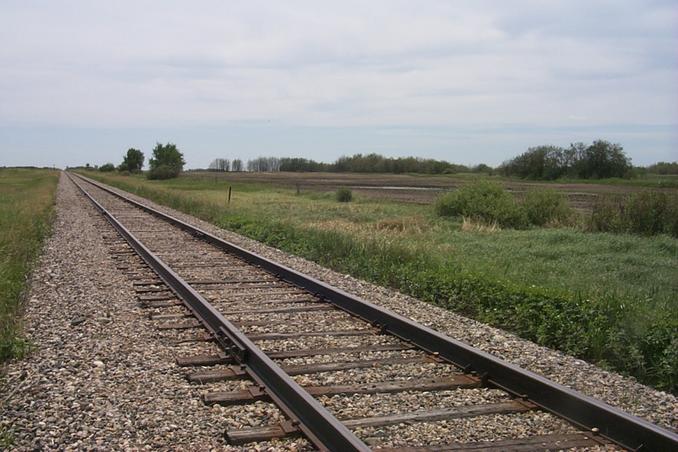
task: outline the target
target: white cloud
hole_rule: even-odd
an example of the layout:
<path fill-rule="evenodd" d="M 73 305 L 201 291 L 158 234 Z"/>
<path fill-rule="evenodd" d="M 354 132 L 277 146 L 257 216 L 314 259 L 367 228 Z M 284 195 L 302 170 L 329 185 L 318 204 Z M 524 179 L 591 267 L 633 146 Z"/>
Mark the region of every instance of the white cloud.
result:
<path fill-rule="evenodd" d="M 556 127 L 587 122 L 593 125 L 678 124 L 678 63 L 674 55 L 678 42 L 678 7 L 672 2 L 591 2 L 577 1 L 537 2 L 359 1 L 225 2 L 217 0 L 189 2 L 141 1 L 91 2 L 51 2 L 5 1 L 0 7 L 0 125 L 46 125 L 92 127 L 162 127 L 223 124 L 230 121 L 253 120 L 305 126 L 490 126 L 512 124 L 537 127 Z"/>

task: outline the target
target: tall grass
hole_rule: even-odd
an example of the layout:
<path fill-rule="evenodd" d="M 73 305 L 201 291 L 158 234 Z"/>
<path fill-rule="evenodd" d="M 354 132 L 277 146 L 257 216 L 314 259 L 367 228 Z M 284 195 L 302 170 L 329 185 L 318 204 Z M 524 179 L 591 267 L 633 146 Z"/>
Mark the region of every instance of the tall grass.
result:
<path fill-rule="evenodd" d="M 487 224 L 518 229 L 522 229 L 531 225 L 538 226 L 543 226 L 549 223 L 566 224 L 573 216 L 575 212 L 568 206 L 564 195 L 554 190 L 548 189 L 535 189 L 528 191 L 522 202 L 515 199 L 512 194 L 502 188 L 498 183 L 481 179 L 459 189 L 441 196 L 435 201 L 434 210 L 440 217 L 452 217 L 459 216 Z"/>
<path fill-rule="evenodd" d="M 133 177 L 112 177 L 98 174 L 99 179 L 224 227 L 338 270 L 387 286 L 480 320 L 512 331 L 526 338 L 637 377 L 640 381 L 676 392 L 678 361 L 678 309 L 675 296 L 678 278 L 678 241 L 668 236 L 645 237 L 626 234 L 588 233 L 571 228 L 515 230 L 462 230 L 459 221 L 438 218 L 427 206 L 360 199 L 351 203 L 336 203 L 333 194 L 296 195 L 294 191 L 251 186 L 235 189 L 233 202 L 227 206 L 225 187 L 213 183 L 184 178 L 166 182 L 151 182 Z M 548 197 L 536 204 L 557 205 Z"/>
<path fill-rule="evenodd" d="M 22 356 L 27 350 L 27 342 L 21 338 L 21 324 L 20 315 L 22 301 L 26 290 L 27 276 L 46 236 L 49 233 L 59 172 L 50 170 L 16 169 L 0 169 L 0 361 Z"/>
<path fill-rule="evenodd" d="M 678 238 L 678 194 L 650 191 L 643 191 L 626 196 L 616 195 L 601 196 L 593 207 L 590 219 L 589 228 L 594 231 L 627 232 L 642 235 L 668 234 Z"/>

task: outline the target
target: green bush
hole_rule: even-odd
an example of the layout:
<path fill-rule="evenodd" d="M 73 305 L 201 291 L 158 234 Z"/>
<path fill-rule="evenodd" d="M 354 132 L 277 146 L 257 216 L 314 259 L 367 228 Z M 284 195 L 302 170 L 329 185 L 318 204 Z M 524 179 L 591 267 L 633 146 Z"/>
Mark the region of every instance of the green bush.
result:
<path fill-rule="evenodd" d="M 104 172 L 111 172 L 115 170 L 115 166 L 111 163 L 107 163 L 99 167 L 99 171 Z"/>
<path fill-rule="evenodd" d="M 573 210 L 568 206 L 567 201 L 564 195 L 552 189 L 546 189 L 544 190 L 534 190 L 528 191 L 522 204 L 530 224 L 538 226 L 543 226 L 549 223 L 555 222 L 561 224 L 565 223 L 573 216 Z"/>
<path fill-rule="evenodd" d="M 464 216 L 489 224 L 495 223 L 503 227 L 524 228 L 528 225 L 528 219 L 526 213 L 516 202 L 511 194 L 507 192 L 499 185 L 493 182 L 481 180 L 446 194 L 438 198 L 434 206 L 437 216 Z"/>
<path fill-rule="evenodd" d="M 180 169 L 176 167 L 167 165 L 161 165 L 156 167 L 149 170 L 147 175 L 148 179 L 154 179 L 158 180 L 169 179 L 177 177 L 180 173 Z"/>
<path fill-rule="evenodd" d="M 350 189 L 346 188 L 339 188 L 336 193 L 336 200 L 339 202 L 348 202 L 352 201 L 352 192 Z"/>
<path fill-rule="evenodd" d="M 183 156 L 174 143 L 168 143 L 164 145 L 157 143 L 153 151 L 152 158 L 149 159 L 149 165 L 150 169 L 147 175 L 148 179 L 170 179 L 178 176 L 181 172 L 185 163 Z"/>
<path fill-rule="evenodd" d="M 625 232 L 642 235 L 654 235 L 663 233 L 678 237 L 678 196 L 662 192 L 650 191 L 643 191 L 627 196 L 601 196 L 593 206 L 589 228 L 594 231 L 621 233 Z"/>

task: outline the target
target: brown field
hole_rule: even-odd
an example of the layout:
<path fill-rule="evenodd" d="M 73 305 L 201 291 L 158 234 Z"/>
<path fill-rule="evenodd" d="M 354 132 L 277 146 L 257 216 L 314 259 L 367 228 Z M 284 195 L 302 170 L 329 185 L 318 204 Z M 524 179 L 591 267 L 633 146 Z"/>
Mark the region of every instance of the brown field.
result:
<path fill-rule="evenodd" d="M 236 182 L 264 184 L 292 188 L 298 187 L 300 191 L 313 191 L 324 192 L 333 191 L 340 187 L 347 187 L 360 196 L 375 199 L 384 199 L 422 204 L 430 204 L 443 192 L 453 190 L 463 185 L 470 183 L 480 177 L 486 177 L 473 174 L 436 175 L 339 173 L 311 172 L 307 173 L 285 172 L 271 172 L 267 173 L 245 172 L 213 173 L 209 172 L 189 172 L 193 176 L 202 176 L 206 178 L 224 177 Z M 549 188 L 564 192 L 571 206 L 579 210 L 590 210 L 592 204 L 600 194 L 624 194 L 648 189 L 646 187 L 620 184 L 562 183 L 511 180 L 499 177 L 487 177 L 500 183 L 508 190 L 519 196 L 530 189 Z M 660 189 L 677 192 L 676 189 Z"/>

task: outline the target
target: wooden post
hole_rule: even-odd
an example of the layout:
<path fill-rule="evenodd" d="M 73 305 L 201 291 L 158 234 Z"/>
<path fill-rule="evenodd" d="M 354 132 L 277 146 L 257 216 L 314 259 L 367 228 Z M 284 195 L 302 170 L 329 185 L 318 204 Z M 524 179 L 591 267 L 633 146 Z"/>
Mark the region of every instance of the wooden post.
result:
<path fill-rule="evenodd" d="M 233 187 L 229 186 L 228 193 L 228 204 L 230 204 L 231 200 L 231 196 L 232 188 Z"/>

